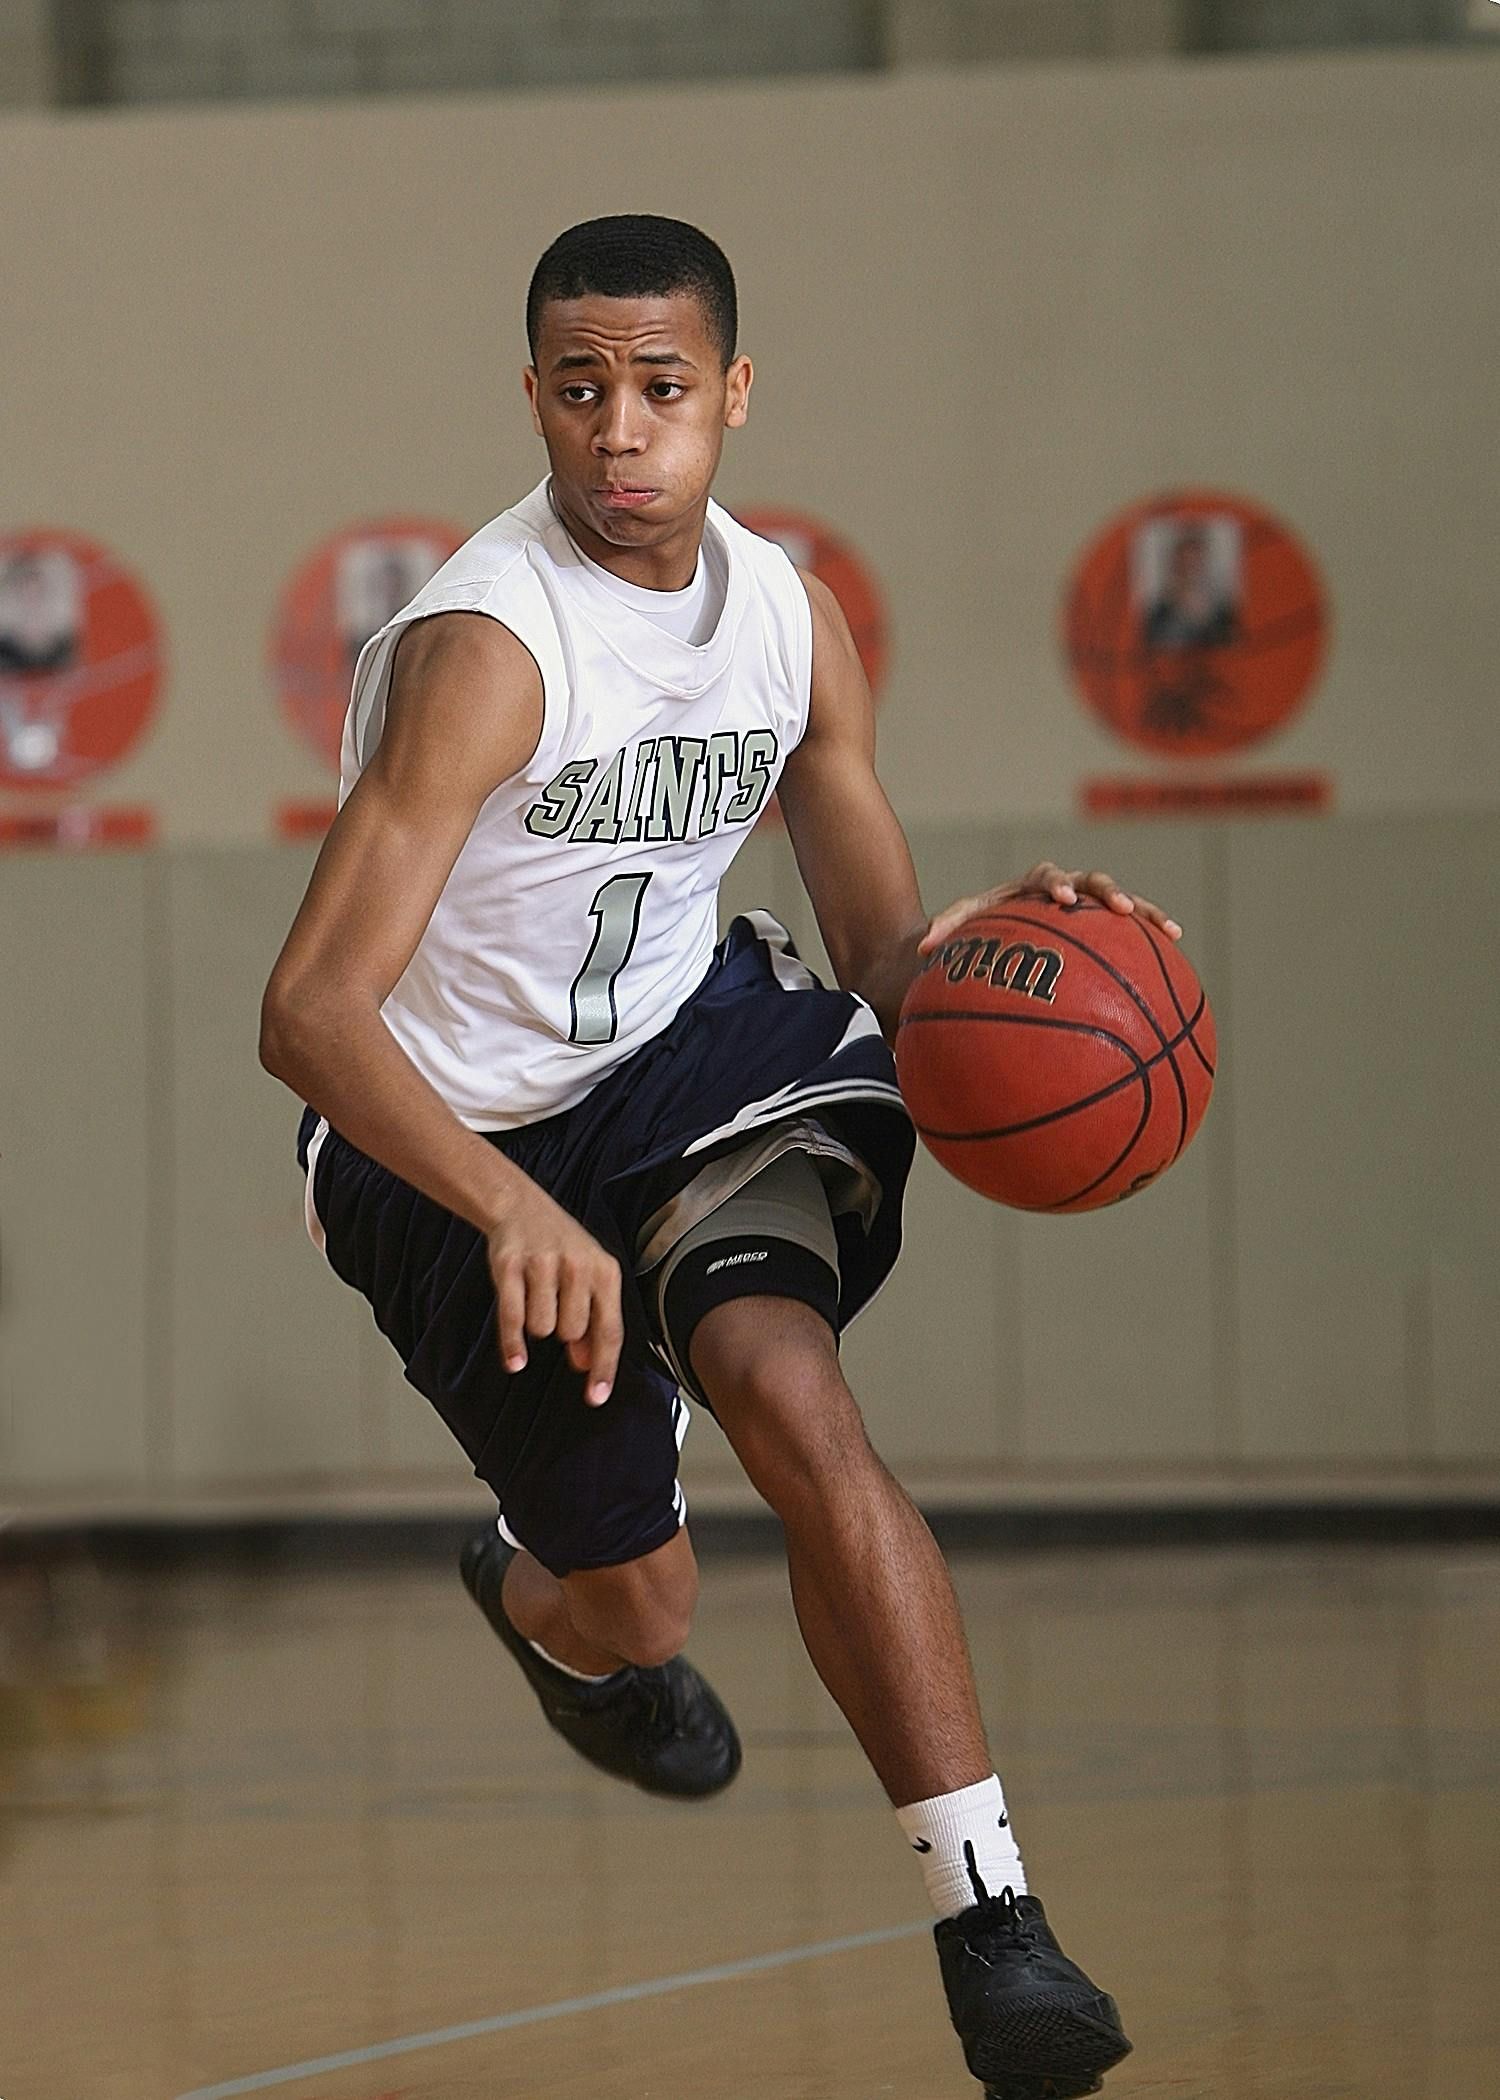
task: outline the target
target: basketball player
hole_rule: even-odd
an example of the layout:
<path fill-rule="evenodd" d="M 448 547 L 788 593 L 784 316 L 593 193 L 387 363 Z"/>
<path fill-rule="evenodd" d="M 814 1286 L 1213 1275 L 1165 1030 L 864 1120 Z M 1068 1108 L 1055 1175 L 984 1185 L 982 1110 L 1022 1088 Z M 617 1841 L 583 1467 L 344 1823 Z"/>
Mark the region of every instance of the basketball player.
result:
<path fill-rule="evenodd" d="M 464 1580 L 558 1731 L 593 1763 L 660 1794 L 702 1796 L 730 1783 L 741 1757 L 731 1717 L 682 1654 L 698 1588 L 676 1469 L 688 1394 L 710 1409 L 785 1530 L 795 1608 L 811 1657 L 886 1788 L 932 1893 L 943 1980 L 970 2069 L 999 2100 L 1086 2093 L 1128 2049 L 1113 2002 L 1061 1953 L 1028 1886 L 983 1728 L 951 1581 L 928 1529 L 870 1446 L 839 1366 L 837 1337 L 892 1267 L 913 1140 L 887 1047 L 918 958 L 981 904 L 1025 894 L 1093 898 L 1179 930 L 1107 877 L 1049 865 L 928 920 L 903 836 L 874 773 L 871 699 L 845 623 L 830 592 L 709 499 L 725 431 L 745 423 L 753 368 L 737 351 L 735 282 L 717 245 L 677 220 L 627 215 L 574 226 L 539 261 L 529 290 L 527 395 L 551 474 L 459 551 L 361 652 L 343 742 L 341 808 L 265 995 L 262 1060 L 308 1102 L 299 1141 L 311 1236 L 356 1289 L 500 1502 L 500 1523 L 465 1549 Z M 738 919 L 716 948 L 716 888 L 775 789 L 841 989 L 822 988 L 766 913 Z"/>

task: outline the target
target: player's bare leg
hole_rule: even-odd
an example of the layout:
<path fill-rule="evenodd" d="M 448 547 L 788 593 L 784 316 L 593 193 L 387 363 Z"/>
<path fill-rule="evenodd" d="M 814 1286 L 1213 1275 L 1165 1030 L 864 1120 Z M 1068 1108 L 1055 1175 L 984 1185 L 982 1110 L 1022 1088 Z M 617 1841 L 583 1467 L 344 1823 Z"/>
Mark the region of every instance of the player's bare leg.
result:
<path fill-rule="evenodd" d="M 935 1936 L 949 2005 L 969 2066 L 991 2100 L 1062 2100 L 1096 2090 L 1102 2073 L 1129 2051 L 1114 2004 L 1059 1948 L 1025 1879 L 986 1742 L 959 1612 L 945 1563 L 922 1518 L 869 1445 L 856 1404 L 842 1378 L 831 1329 L 813 1308 L 789 1299 L 747 1298 L 717 1306 L 701 1318 L 692 1337 L 692 1365 L 750 1479 L 784 1523 L 794 1606 L 811 1658 L 890 1796 L 906 1837 L 921 1854 L 940 1917 Z"/>
<path fill-rule="evenodd" d="M 746 1473 L 784 1526 L 794 1604 L 809 1654 L 892 1800 L 897 1806 L 976 1784 L 993 1773 L 956 1598 L 947 1567 L 926 1523 L 869 1443 L 859 1410 L 841 1374 L 832 1331 L 811 1307 L 786 1299 L 746 1298 L 716 1307 L 697 1325 L 692 1344 L 693 1366 Z"/>
<path fill-rule="evenodd" d="M 661 1547 L 619 1566 L 571 1572 L 559 1580 L 530 1555 L 506 1545 L 491 1528 L 467 1541 L 460 1562 L 465 1584 L 500 1639 L 518 1662 L 550 1724 L 588 1761 L 653 1793 L 689 1799 L 721 1791 L 738 1773 L 742 1751 L 731 1718 L 706 1681 L 679 1653 L 686 1638 L 697 1593 L 697 1568 L 685 1530 Z"/>
<path fill-rule="evenodd" d="M 697 1565 L 685 1529 L 662 1547 L 620 1567 L 577 1571 L 560 1580 L 525 1551 L 517 1553 L 506 1571 L 502 1596 L 510 1624 L 559 1663 L 586 1676 L 602 1676 L 631 1663 L 648 1667 L 663 1664 L 679 1653 L 686 1644 L 698 1591 Z"/>

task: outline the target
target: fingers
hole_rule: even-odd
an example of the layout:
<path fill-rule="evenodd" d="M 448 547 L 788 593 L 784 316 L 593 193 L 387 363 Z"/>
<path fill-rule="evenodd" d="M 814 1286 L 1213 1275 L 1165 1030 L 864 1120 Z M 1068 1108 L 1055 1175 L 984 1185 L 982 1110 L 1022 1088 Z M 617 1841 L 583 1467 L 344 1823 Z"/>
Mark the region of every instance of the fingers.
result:
<path fill-rule="evenodd" d="M 1023 886 L 1024 892 L 1045 894 L 1060 905 L 1070 906 L 1078 902 L 1079 884 L 1084 878 L 1077 874 L 1069 874 L 1052 863 L 1042 863 L 1028 875 Z"/>
<path fill-rule="evenodd" d="M 525 1271 L 527 1292 L 526 1327 L 529 1333 L 540 1338 L 557 1332 L 559 1291 L 558 1262 L 556 1255 L 534 1257 L 527 1262 Z"/>
<path fill-rule="evenodd" d="M 506 1369 L 511 1372 L 522 1370 L 528 1360 L 525 1341 L 527 1294 L 524 1271 L 519 1257 L 503 1257 L 495 1266 L 497 1313 L 501 1357 Z"/>
<path fill-rule="evenodd" d="M 1063 879 L 1076 897 L 1090 897 L 1116 911 L 1128 914 L 1134 910 L 1133 900 L 1121 887 L 1113 876 L 1102 871 L 1083 871 L 1079 870 Z"/>
<path fill-rule="evenodd" d="M 558 1339 L 566 1344 L 578 1344 L 587 1333 L 590 1318 L 591 1298 L 589 1279 L 576 1265 L 564 1263 L 557 1301 L 556 1331 Z"/>
<path fill-rule="evenodd" d="M 1136 915 L 1155 926 L 1174 942 L 1181 939 L 1183 930 L 1180 924 L 1147 899 L 1137 896 L 1133 899 Z"/>
<path fill-rule="evenodd" d="M 1152 924 L 1173 940 L 1181 940 L 1182 926 L 1148 899 L 1125 891 L 1113 876 L 1103 871 L 1081 871 L 1065 876 L 1060 870 L 1048 869 L 1048 874 L 1061 879 L 1051 887 L 1050 892 L 1058 902 L 1074 902 L 1079 895 L 1092 897 L 1121 915 L 1138 915 Z"/>
<path fill-rule="evenodd" d="M 1086 896 L 1123 915 L 1138 914 L 1175 941 L 1181 939 L 1182 926 L 1150 901 L 1125 891 L 1112 875 L 1104 871 L 1065 870 L 1057 864 L 1043 860 L 1019 880 L 959 900 L 934 917 L 917 947 L 919 956 L 934 953 L 967 919 L 1021 897 L 1044 897 L 1067 908 Z"/>
<path fill-rule="evenodd" d="M 1077 901 L 1076 884 L 1084 878 L 1070 875 L 1052 863 L 1040 863 L 1018 882 L 1011 882 L 959 900 L 935 917 L 918 945 L 919 955 L 932 953 L 968 920 L 986 911 L 1025 896 L 1045 896 L 1062 905 L 1071 905 Z"/>
<path fill-rule="evenodd" d="M 613 1385 L 623 1344 L 623 1323 L 621 1315 L 618 1266 L 611 1262 L 609 1275 L 594 1292 L 589 1326 L 585 1341 L 588 1353 L 588 1371 L 584 1397 L 590 1405 L 602 1405 L 608 1398 Z"/>
<path fill-rule="evenodd" d="M 574 1368 L 586 1376 L 584 1398 L 591 1407 L 604 1404 L 612 1389 L 623 1344 L 623 1321 L 620 1304 L 620 1275 L 617 1263 L 607 1262 L 597 1277 L 580 1294 L 581 1317 L 577 1334 L 564 1336 L 560 1325 L 559 1332 Z"/>
<path fill-rule="evenodd" d="M 555 1253 L 527 1258 L 508 1253 L 498 1256 L 493 1265 L 501 1357 L 508 1372 L 523 1370 L 528 1360 L 526 1336 L 557 1336 L 574 1367 L 586 1377 L 585 1398 L 590 1405 L 602 1405 L 612 1390 L 623 1342 L 619 1265 L 599 1248 L 591 1258 L 581 1260 Z"/>
<path fill-rule="evenodd" d="M 1037 863 L 1021 880 L 997 886 L 985 892 L 960 899 L 934 918 L 918 946 L 918 954 L 925 955 L 934 951 L 967 920 L 985 911 L 1024 896 L 1046 896 L 1063 906 L 1077 903 L 1079 884 L 1086 880 L 1082 875 L 1070 875 L 1053 862 Z"/>
<path fill-rule="evenodd" d="M 926 933 L 918 944 L 918 953 L 924 955 L 933 951 L 959 926 L 981 909 L 988 899 L 984 897 L 975 896 L 962 899 L 948 907 L 932 920 Z"/>
<path fill-rule="evenodd" d="M 1181 938 L 1182 926 L 1148 899 L 1124 891 L 1112 876 L 1100 870 L 1072 877 L 1080 893 L 1093 897 L 1121 915 L 1137 915 L 1155 926 L 1174 941 Z"/>

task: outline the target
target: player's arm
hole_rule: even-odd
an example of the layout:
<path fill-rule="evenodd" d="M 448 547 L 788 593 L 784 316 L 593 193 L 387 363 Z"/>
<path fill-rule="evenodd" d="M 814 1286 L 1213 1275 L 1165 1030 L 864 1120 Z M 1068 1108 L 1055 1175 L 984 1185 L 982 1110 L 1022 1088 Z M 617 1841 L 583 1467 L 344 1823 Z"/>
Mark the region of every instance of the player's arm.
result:
<path fill-rule="evenodd" d="M 816 577 L 802 571 L 812 610 L 813 644 L 811 700 L 804 738 L 785 762 L 778 793 L 799 868 L 840 986 L 861 995 L 873 1008 L 888 1039 L 893 1040 L 901 1001 L 916 969 L 918 944 L 929 927 L 907 841 L 875 772 L 874 713 L 869 688 L 846 621 L 832 593 Z"/>
<path fill-rule="evenodd" d="M 874 704 L 844 615 L 830 590 L 815 577 L 802 571 L 812 609 L 813 653 L 811 698 L 806 733 L 784 767 L 779 794 L 797 859 L 839 982 L 871 1004 L 889 1041 L 894 1039 L 900 1005 L 921 959 L 973 913 L 1021 895 L 1047 896 L 1066 904 L 1087 893 L 1119 911 L 1139 911 L 1175 939 L 1181 929 L 1152 903 L 1124 892 L 1111 876 L 1097 871 L 1066 871 L 1051 862 L 1040 863 L 1020 879 L 959 900 L 929 921 L 923 908 L 906 839 L 875 773 Z"/>
<path fill-rule="evenodd" d="M 496 1285 L 501 1352 L 512 1370 L 526 1362 L 525 1333 L 559 1335 L 577 1367 L 590 1373 L 586 1397 L 602 1401 L 612 1383 L 620 1347 L 619 1270 L 611 1256 L 496 1147 L 466 1128 L 404 1053 L 381 1018 L 381 1006 L 405 970 L 485 799 L 531 757 L 543 722 L 541 680 L 533 658 L 509 631 L 486 615 L 451 612 L 410 626 L 398 644 L 381 743 L 335 820 L 263 997 L 261 1061 L 353 1144 L 486 1235 Z"/>

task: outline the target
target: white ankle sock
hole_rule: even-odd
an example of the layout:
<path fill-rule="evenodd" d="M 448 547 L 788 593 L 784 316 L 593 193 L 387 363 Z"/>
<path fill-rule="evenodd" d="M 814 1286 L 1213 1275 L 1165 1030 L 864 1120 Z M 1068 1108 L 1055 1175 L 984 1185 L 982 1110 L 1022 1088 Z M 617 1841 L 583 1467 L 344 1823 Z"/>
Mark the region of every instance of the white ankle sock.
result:
<path fill-rule="evenodd" d="M 607 1673 L 601 1676 L 590 1675 L 577 1670 L 559 1661 L 537 1642 L 528 1638 L 528 1644 L 538 1656 L 552 1667 L 568 1677 L 585 1684 L 595 1686 L 607 1683 L 617 1672 Z"/>
<path fill-rule="evenodd" d="M 977 1900 L 964 1847 L 972 1846 L 974 1870 L 992 1898 L 1008 1886 L 1018 1896 L 1027 1891 L 1023 1862 L 1011 1831 L 1000 1780 L 994 1776 L 977 1784 L 896 1810 L 897 1820 L 909 1843 L 920 1856 L 928 1893 L 939 1918 L 953 1917 Z"/>

